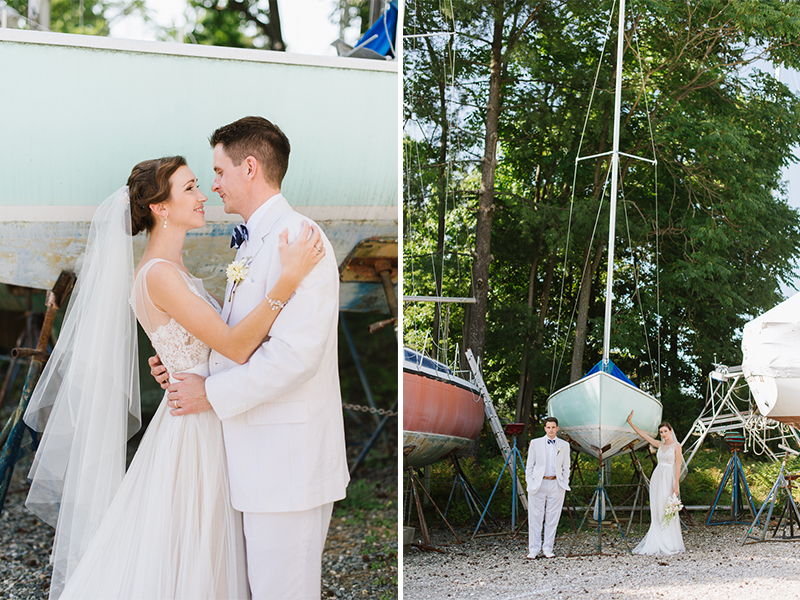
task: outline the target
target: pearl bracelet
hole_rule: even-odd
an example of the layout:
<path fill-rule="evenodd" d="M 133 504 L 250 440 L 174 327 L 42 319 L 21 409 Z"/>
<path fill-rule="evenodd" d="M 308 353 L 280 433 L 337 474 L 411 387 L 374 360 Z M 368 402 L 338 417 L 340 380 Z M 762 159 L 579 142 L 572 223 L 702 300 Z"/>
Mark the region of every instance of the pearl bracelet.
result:
<path fill-rule="evenodd" d="M 271 306 L 271 310 L 279 310 L 285 307 L 288 302 L 288 300 L 284 302 L 282 302 L 278 300 L 273 299 L 267 296 L 266 298 Z"/>

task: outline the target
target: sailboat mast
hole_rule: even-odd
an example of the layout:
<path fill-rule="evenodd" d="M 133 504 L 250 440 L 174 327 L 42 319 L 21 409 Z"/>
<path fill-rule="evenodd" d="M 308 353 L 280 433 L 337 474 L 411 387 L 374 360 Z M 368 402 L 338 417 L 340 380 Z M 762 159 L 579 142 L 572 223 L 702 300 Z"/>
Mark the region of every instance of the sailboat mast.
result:
<path fill-rule="evenodd" d="M 619 166 L 619 142 L 621 103 L 622 75 L 622 62 L 624 41 L 625 0 L 620 0 L 617 49 L 615 100 L 612 152 L 611 194 L 610 199 L 609 224 L 607 277 L 604 328 L 603 355 L 603 366 L 608 365 L 610 358 L 610 342 L 613 289 L 615 229 Z"/>

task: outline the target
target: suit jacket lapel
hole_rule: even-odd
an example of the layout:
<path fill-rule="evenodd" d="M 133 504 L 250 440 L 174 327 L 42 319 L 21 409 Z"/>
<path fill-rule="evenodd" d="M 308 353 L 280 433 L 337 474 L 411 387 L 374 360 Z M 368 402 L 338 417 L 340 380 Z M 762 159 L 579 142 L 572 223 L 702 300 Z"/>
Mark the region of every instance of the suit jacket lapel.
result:
<path fill-rule="evenodd" d="M 283 196 L 279 194 L 275 199 L 273 204 L 263 216 L 256 226 L 253 231 L 249 233 L 249 238 L 244 247 L 237 252 L 236 260 L 247 259 L 252 261 L 265 244 L 265 238 L 272 233 L 273 228 L 282 215 L 291 210 L 290 206 Z M 221 317 L 226 324 L 231 311 L 231 305 L 235 297 L 235 293 L 229 302 L 232 284 L 228 283 L 226 287 L 226 292 Z"/>

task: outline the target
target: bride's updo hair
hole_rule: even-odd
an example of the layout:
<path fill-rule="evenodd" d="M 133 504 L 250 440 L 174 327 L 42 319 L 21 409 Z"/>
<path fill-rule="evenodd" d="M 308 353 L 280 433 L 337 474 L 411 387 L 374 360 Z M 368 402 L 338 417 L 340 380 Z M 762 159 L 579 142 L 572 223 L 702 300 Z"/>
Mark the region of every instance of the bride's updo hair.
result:
<path fill-rule="evenodd" d="M 149 205 L 163 203 L 170 198 L 171 189 L 170 178 L 180 167 L 188 164 L 183 156 L 173 156 L 140 162 L 133 169 L 128 180 L 131 214 L 132 235 L 136 235 L 142 231 L 151 231 L 155 224 L 155 220 Z"/>
<path fill-rule="evenodd" d="M 661 423 L 658 428 L 659 430 L 663 427 L 665 427 L 669 429 L 671 432 L 673 429 L 673 428 L 670 423 L 669 423 L 665 421 Z"/>

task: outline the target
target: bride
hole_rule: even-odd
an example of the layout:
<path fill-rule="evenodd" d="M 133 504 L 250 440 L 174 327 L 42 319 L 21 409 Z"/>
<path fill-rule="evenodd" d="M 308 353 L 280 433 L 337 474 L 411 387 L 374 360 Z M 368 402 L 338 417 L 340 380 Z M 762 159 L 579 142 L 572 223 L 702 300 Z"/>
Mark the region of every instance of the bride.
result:
<path fill-rule="evenodd" d="M 673 518 L 665 527 L 662 522 L 667 499 L 673 494 L 680 498 L 680 490 L 679 486 L 682 455 L 681 445 L 674 439 L 674 433 L 670 424 L 666 422 L 661 423 L 659 430 L 661 441 L 654 439 L 632 422 L 633 410 L 627 418 L 628 424 L 643 438 L 658 449 L 657 456 L 658 463 L 650 478 L 650 501 L 651 525 L 645 537 L 634 549 L 632 553 L 654 555 L 671 555 L 685 551 L 679 518 Z"/>
<path fill-rule="evenodd" d="M 26 504 L 35 514 L 56 528 L 50 598 L 103 599 L 240 599 L 249 597 L 240 514 L 231 508 L 221 423 L 212 411 L 178 417 L 170 416 L 165 394 L 125 474 L 125 442 L 140 426 L 135 314 L 169 373 L 190 372 L 207 375 L 210 347 L 241 364 L 263 342 L 283 306 L 325 252 L 317 246 L 321 234 L 305 223 L 296 242 L 289 244 L 287 230 L 280 235 L 281 275 L 260 305 L 237 326 L 229 328 L 219 316 L 220 304 L 183 265 L 182 251 L 187 231 L 205 226 L 203 205 L 207 199 L 183 157 L 169 157 L 136 164 L 126 185 L 99 206 L 92 223 L 80 273 L 59 338 L 25 414 L 26 423 L 43 434 L 29 477 L 33 480 Z M 134 272 L 131 236 L 145 230 L 150 234 L 144 254 Z"/>

